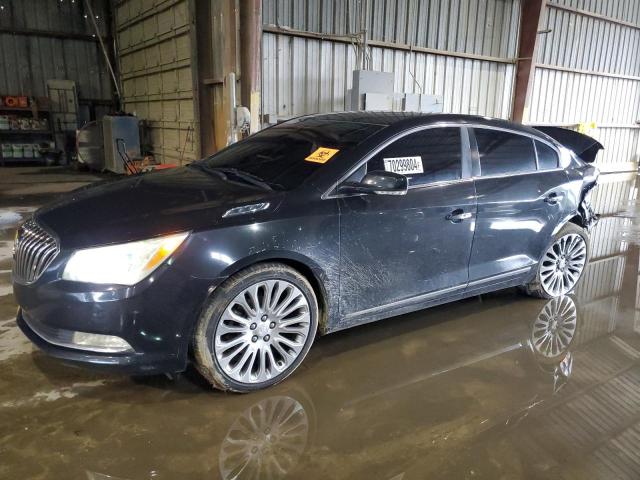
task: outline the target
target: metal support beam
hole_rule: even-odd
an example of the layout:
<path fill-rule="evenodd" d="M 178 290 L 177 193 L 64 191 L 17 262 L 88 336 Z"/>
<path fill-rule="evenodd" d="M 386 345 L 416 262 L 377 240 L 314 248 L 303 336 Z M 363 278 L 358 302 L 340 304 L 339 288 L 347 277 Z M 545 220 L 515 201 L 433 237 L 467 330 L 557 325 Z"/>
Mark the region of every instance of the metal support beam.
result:
<path fill-rule="evenodd" d="M 250 132 L 253 133 L 259 130 L 260 126 L 261 86 L 261 54 L 262 32 L 262 0 L 245 0 L 240 2 L 240 42 L 241 46 L 240 55 L 240 62 L 241 104 L 249 109 L 251 113 L 251 119 Z"/>
<path fill-rule="evenodd" d="M 518 59 L 497 57 L 461 52 L 424 47 L 400 43 L 367 39 L 366 41 L 367 47 L 375 47 L 391 49 L 400 51 L 424 53 L 428 54 L 466 59 L 484 61 L 507 64 L 515 64 Z M 302 31 L 290 28 L 273 25 L 263 25 L 263 32 L 290 36 L 294 37 L 323 40 L 353 45 L 358 41 L 359 35 L 341 35 Z"/>
<path fill-rule="evenodd" d="M 635 29 L 640 29 L 640 24 L 625 21 L 604 15 L 599 14 L 586 10 L 568 6 L 558 3 L 554 1 L 549 1 L 547 4 L 548 7 L 562 10 L 584 16 L 590 17 L 599 20 Z"/>
<path fill-rule="evenodd" d="M 530 92 L 533 74 L 535 67 L 535 57 L 538 33 L 540 23 L 546 4 L 546 0 L 523 0 L 520 22 L 520 29 L 519 46 L 512 116 L 512 121 L 521 122 L 526 118 L 525 111 Z"/>
<path fill-rule="evenodd" d="M 230 73 L 235 73 L 239 71 L 239 54 L 238 23 L 239 19 L 238 10 L 238 0 L 216 0 L 212 8 L 214 22 L 213 35 L 214 33 L 213 44 L 221 52 L 222 68 L 221 75 L 227 83 L 231 78 L 235 82 L 235 76 L 229 77 Z M 230 98 L 230 93 L 235 95 L 236 89 L 227 84 L 215 90 L 214 99 L 214 130 L 217 150 L 227 146 L 231 135 L 229 119 L 231 104 L 236 104 L 237 98 Z"/>
<path fill-rule="evenodd" d="M 227 94 L 233 90 L 226 84 L 229 73 L 235 73 L 239 71 L 238 36 L 238 0 L 195 0 L 198 71 L 198 98 L 200 127 L 201 151 L 203 156 L 214 153 L 227 145 L 230 132 L 228 123 L 230 104 L 235 103 Z"/>
<path fill-rule="evenodd" d="M 64 40 L 78 40 L 92 42 L 99 42 L 99 39 L 94 35 L 81 33 L 63 32 L 35 29 L 11 27 L 0 27 L 0 34 L 6 34 L 19 35 L 33 37 L 41 37 L 54 38 Z M 110 41 L 111 37 L 106 37 L 104 41 Z"/>
<path fill-rule="evenodd" d="M 200 156 L 209 156 L 217 150 L 214 136 L 214 121 L 213 116 L 214 94 L 211 84 L 206 79 L 214 75 L 214 62 L 212 24 L 212 6 L 210 1 L 194 1 L 195 15 L 195 43 L 197 47 L 197 65 L 198 117 L 200 128 Z"/>

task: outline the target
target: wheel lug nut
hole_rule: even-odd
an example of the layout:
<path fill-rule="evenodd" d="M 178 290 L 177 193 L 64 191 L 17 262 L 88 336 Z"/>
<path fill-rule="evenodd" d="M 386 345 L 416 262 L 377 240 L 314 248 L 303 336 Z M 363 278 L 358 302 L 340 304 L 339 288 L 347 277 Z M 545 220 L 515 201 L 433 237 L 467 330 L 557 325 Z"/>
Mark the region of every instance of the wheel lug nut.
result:
<path fill-rule="evenodd" d="M 261 319 L 262 321 L 266 321 L 268 318 L 269 317 L 265 314 L 263 315 L 262 315 Z"/>
<path fill-rule="evenodd" d="M 256 323 L 252 323 L 250 326 L 251 331 L 252 330 L 255 330 L 257 328 L 257 324 Z"/>
<path fill-rule="evenodd" d="M 256 342 L 258 340 L 258 336 L 255 336 L 255 334 L 252 338 L 252 342 Z"/>
<path fill-rule="evenodd" d="M 265 335 L 264 340 L 265 341 L 269 341 L 270 339 L 270 335 L 266 334 L 268 335 Z"/>
<path fill-rule="evenodd" d="M 271 327 L 269 328 L 273 328 L 271 329 L 275 328 L 276 324 L 275 322 L 271 322 L 269 326 Z"/>

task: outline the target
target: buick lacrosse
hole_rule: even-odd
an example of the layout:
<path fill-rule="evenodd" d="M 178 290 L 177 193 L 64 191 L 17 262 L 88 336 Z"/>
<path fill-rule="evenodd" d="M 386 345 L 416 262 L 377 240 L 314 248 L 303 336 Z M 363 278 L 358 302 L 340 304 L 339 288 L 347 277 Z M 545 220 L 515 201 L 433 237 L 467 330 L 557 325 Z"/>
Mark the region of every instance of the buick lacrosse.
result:
<path fill-rule="evenodd" d="M 16 233 L 13 280 L 20 329 L 41 349 L 68 362 L 118 369 L 133 374 L 184 371 L 190 359 L 215 388 L 242 392 L 263 388 L 283 380 L 300 365 L 317 335 L 516 285 L 530 295 L 551 299 L 573 291 L 588 261 L 589 231 L 597 220 L 589 201 L 599 173 L 591 164 L 601 145 L 590 137 L 558 128 L 531 128 L 505 121 L 472 116 L 355 112 L 305 116 L 268 128 L 209 157 L 182 168 L 141 175 L 80 189 L 36 212 Z"/>

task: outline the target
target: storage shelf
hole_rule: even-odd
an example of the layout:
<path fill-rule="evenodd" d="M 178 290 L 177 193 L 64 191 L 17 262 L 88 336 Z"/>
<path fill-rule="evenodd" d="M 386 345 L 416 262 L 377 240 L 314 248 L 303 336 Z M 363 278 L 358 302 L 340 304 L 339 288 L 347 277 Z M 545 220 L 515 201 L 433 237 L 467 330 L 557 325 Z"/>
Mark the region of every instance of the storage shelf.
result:
<path fill-rule="evenodd" d="M 48 114 L 48 108 L 44 107 L 34 107 L 36 108 L 28 107 L 16 107 L 0 106 L 0 111 L 15 112 L 33 112 L 34 110 L 38 112 L 47 112 Z"/>
<path fill-rule="evenodd" d="M 5 134 L 17 135 L 22 134 L 33 135 L 38 134 L 43 135 L 47 135 L 51 136 L 52 132 L 49 130 L 4 130 L 0 129 L 0 135 Z"/>

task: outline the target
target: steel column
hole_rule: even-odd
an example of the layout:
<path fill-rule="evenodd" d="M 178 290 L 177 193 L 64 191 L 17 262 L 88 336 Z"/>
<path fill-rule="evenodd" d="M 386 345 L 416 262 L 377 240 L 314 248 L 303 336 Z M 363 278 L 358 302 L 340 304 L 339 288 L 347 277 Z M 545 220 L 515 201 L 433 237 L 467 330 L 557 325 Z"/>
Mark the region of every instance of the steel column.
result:
<path fill-rule="evenodd" d="M 523 0 L 520 22 L 520 28 L 519 45 L 513 107 L 512 112 L 512 121 L 521 122 L 526 119 L 525 111 L 529 95 L 532 82 L 533 72 L 535 68 L 535 54 L 540 21 L 546 4 L 546 0 Z"/>
<path fill-rule="evenodd" d="M 241 104 L 249 108 L 251 115 L 251 123 L 250 130 L 252 134 L 259 130 L 260 124 L 261 86 L 261 54 L 262 32 L 262 0 L 246 0 L 240 2 L 240 38 L 241 50 L 240 54 Z"/>

